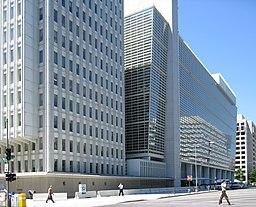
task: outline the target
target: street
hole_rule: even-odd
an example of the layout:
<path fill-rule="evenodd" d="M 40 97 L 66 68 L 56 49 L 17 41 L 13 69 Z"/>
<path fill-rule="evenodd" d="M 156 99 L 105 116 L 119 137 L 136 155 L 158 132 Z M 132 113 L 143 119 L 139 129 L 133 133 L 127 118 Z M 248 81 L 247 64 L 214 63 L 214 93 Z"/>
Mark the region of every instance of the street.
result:
<path fill-rule="evenodd" d="M 215 192 L 204 194 L 190 195 L 168 198 L 164 198 L 155 200 L 134 202 L 127 202 L 121 203 L 114 205 L 109 205 L 109 207 L 137 207 L 135 206 L 142 207 L 151 206 L 158 207 L 162 207 L 166 206 L 171 207 L 200 207 L 198 206 L 211 207 L 218 206 L 218 201 L 219 197 L 221 193 L 219 190 L 219 192 Z M 256 205 L 256 190 L 255 188 L 253 189 L 247 189 L 227 191 L 227 193 L 231 202 L 231 204 L 237 207 L 255 207 Z M 229 206 L 224 198 L 222 205 L 219 206 L 227 206 Z"/>

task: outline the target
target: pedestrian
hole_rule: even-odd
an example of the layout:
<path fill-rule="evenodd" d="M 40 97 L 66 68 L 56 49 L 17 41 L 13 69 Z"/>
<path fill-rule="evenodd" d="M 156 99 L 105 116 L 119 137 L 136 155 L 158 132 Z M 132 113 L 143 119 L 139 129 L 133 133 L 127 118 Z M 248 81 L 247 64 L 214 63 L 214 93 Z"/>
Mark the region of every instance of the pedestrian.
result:
<path fill-rule="evenodd" d="M 50 200 L 54 203 L 55 203 L 52 196 L 53 194 L 52 186 L 51 185 L 48 189 L 48 196 L 46 202 L 47 204 L 48 200 Z"/>
<path fill-rule="evenodd" d="M 221 185 L 221 189 L 222 193 L 219 200 L 219 205 L 222 204 L 222 201 L 225 196 L 225 200 L 226 199 L 228 204 L 231 205 L 231 204 L 228 197 L 226 192 L 227 188 L 227 184 L 225 180 L 224 179 Z"/>
<path fill-rule="evenodd" d="M 33 194 L 36 192 L 33 190 L 28 190 L 29 198 L 32 199 L 33 199 Z"/>
<path fill-rule="evenodd" d="M 124 196 L 123 188 L 124 188 L 123 184 L 121 182 L 118 186 L 119 190 L 119 197 L 122 193 L 122 196 Z"/>

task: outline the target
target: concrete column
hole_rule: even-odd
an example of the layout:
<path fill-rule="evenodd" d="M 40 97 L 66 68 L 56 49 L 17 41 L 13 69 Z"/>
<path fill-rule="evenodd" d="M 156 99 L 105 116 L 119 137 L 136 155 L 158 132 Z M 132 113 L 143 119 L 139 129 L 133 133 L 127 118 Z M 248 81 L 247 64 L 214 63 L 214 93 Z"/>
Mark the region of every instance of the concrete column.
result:
<path fill-rule="evenodd" d="M 211 183 L 211 181 L 210 178 L 211 180 L 210 175 L 210 168 L 209 167 L 205 167 L 205 178 L 207 178 L 207 182 L 205 183 Z"/>
<path fill-rule="evenodd" d="M 202 182 L 202 167 L 200 164 L 198 167 L 198 182 L 199 180 L 198 184 L 201 184 Z"/>

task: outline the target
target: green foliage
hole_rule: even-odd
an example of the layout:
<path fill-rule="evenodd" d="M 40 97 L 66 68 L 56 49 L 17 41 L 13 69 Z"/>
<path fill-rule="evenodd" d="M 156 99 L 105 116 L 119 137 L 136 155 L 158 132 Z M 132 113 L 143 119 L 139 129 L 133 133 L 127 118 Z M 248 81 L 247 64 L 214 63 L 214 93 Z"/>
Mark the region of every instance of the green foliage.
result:
<path fill-rule="evenodd" d="M 244 181 L 244 176 L 243 172 L 241 168 L 240 168 L 236 170 L 235 173 L 235 179 L 236 179 L 240 181 Z"/>
<path fill-rule="evenodd" d="M 252 183 L 256 183 L 256 169 L 254 170 L 250 173 L 250 182 Z"/>

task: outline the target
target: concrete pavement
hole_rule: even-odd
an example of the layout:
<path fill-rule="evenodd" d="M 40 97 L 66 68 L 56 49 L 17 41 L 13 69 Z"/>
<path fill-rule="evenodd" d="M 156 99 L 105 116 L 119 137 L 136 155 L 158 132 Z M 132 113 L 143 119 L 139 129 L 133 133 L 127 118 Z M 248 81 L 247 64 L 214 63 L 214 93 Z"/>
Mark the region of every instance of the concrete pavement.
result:
<path fill-rule="evenodd" d="M 120 196 L 100 197 L 95 198 L 77 199 L 70 199 L 63 201 L 58 201 L 54 203 L 50 201 L 47 202 L 49 203 L 45 203 L 45 201 L 39 201 L 27 200 L 27 206 L 30 207 L 43 207 L 47 206 L 62 207 L 78 207 L 87 206 L 85 207 L 102 206 L 113 205 L 121 203 L 134 203 L 144 201 L 151 201 L 170 197 L 185 196 L 189 194 L 187 193 L 180 193 L 176 194 L 144 194 L 130 195 Z M 211 193 L 207 191 L 203 191 L 201 192 L 197 192 L 200 194 Z M 193 194 L 195 193 L 190 193 Z"/>
<path fill-rule="evenodd" d="M 213 192 L 205 194 L 200 194 L 190 195 L 179 197 L 173 197 L 162 199 L 157 199 L 149 201 L 133 202 L 129 202 L 125 203 L 125 202 L 113 205 L 109 205 L 109 207 L 130 207 L 128 206 L 137 207 L 152 207 L 150 206 L 159 207 L 167 207 L 165 206 L 172 207 L 206 207 L 229 206 L 226 201 L 227 200 L 223 200 L 223 204 L 219 205 L 218 204 L 218 200 L 220 196 L 221 192 L 220 191 L 218 192 Z M 241 190 L 235 190 L 227 191 L 227 193 L 230 199 L 232 206 L 239 207 L 255 207 L 256 205 L 256 189 L 245 189 Z"/>
<path fill-rule="evenodd" d="M 205 192 L 194 193 L 188 194 L 189 193 L 171 194 L 147 194 L 131 195 L 119 196 L 103 197 L 80 199 L 69 199 L 65 201 L 59 201 L 55 203 L 50 202 L 46 203 L 42 201 L 37 201 L 27 200 L 27 207 L 44 207 L 48 206 L 57 207 L 79 207 L 108 206 L 115 207 L 134 206 L 138 206 L 145 207 L 149 206 L 160 207 L 166 206 L 177 207 L 197 207 L 201 206 L 210 207 L 219 206 L 218 201 L 221 191 L 213 191 L 209 192 L 205 191 Z M 227 191 L 228 195 L 230 198 L 231 203 L 238 207 L 256 207 L 256 188 L 252 189 L 248 189 Z M 228 206 L 224 199 L 222 206 Z"/>

